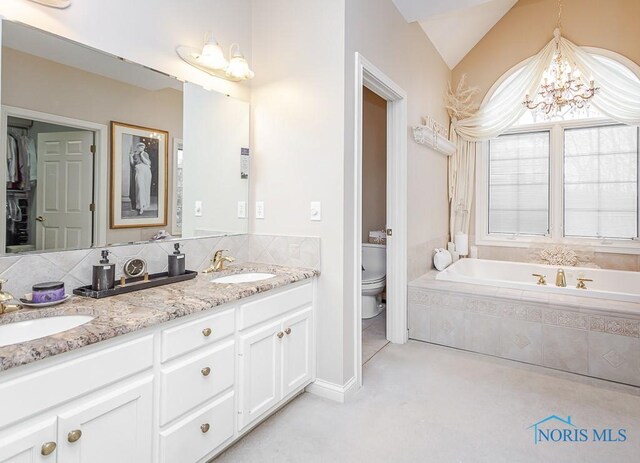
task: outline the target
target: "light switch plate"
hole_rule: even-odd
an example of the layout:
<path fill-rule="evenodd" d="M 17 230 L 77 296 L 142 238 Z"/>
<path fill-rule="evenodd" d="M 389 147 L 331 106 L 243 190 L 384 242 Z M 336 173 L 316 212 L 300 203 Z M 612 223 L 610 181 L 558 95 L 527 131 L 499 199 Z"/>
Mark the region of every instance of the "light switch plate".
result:
<path fill-rule="evenodd" d="M 319 201 L 312 201 L 310 204 L 310 220 L 313 221 L 321 221 L 321 202 Z"/>
<path fill-rule="evenodd" d="M 240 218 L 247 218 L 247 205 L 246 201 L 238 201 L 237 210 L 237 217 Z"/>
<path fill-rule="evenodd" d="M 197 217 L 201 217 L 202 215 L 202 201 L 195 201 L 194 214 Z"/>
<path fill-rule="evenodd" d="M 257 201 L 256 204 L 256 208 L 255 215 L 256 219 L 264 219 L 265 217 L 264 206 L 264 202 L 262 201 Z"/>

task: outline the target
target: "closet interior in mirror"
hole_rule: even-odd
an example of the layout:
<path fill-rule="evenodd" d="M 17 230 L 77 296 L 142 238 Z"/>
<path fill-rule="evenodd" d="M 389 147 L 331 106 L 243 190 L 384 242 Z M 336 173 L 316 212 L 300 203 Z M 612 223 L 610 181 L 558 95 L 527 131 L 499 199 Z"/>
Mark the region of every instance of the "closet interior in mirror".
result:
<path fill-rule="evenodd" d="M 1 192 L 7 207 L 0 209 L 7 231 L 0 235 L 0 249 L 5 253 L 38 252 L 130 243 L 159 239 L 185 238 L 246 233 L 249 172 L 249 104 L 189 83 L 184 83 L 166 74 L 69 40 L 19 23 L 2 21 L 1 116 L 0 145 L 5 152 L 6 169 L 0 169 L 6 186 Z"/>

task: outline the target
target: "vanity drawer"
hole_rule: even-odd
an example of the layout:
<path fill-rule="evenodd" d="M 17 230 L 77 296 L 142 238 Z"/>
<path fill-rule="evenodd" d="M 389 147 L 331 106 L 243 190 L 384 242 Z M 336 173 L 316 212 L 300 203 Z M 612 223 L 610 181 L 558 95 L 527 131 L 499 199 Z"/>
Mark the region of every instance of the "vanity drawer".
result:
<path fill-rule="evenodd" d="M 99 350 L 13 379 L 5 382 L 0 381 L 0 396 L 2 405 L 0 413 L 0 428 L 9 424 L 104 387 L 121 379 L 152 367 L 153 363 L 153 336 L 146 336 L 135 340 Z M 11 400 L 10 398 L 28 398 L 28 400 Z"/>
<path fill-rule="evenodd" d="M 166 463 L 184 462 L 195 463 L 210 453 L 234 435 L 234 393 L 232 391 L 212 403 L 203 407 L 195 413 L 168 429 L 160 433 L 160 448 L 161 462 Z M 202 432 L 207 429 L 204 425 L 208 425 L 208 431 Z"/>
<path fill-rule="evenodd" d="M 235 370 L 234 354 L 235 350 L 235 339 L 230 339 L 211 348 L 190 356 L 186 359 L 173 362 L 161 370 L 161 405 L 160 420 L 162 426 L 200 404 L 207 401 L 234 384 Z"/>
<path fill-rule="evenodd" d="M 190 351 L 198 348 L 210 345 L 234 333 L 235 323 L 235 309 L 232 308 L 223 312 L 200 318 L 196 320 L 171 328 L 162 331 L 162 352 L 161 361 L 164 362 Z"/>
<path fill-rule="evenodd" d="M 295 288 L 291 289 L 244 304 L 240 306 L 240 314 L 239 329 L 241 330 L 255 325 L 295 309 L 302 306 L 311 304 L 313 296 L 313 285 L 309 282 Z"/>

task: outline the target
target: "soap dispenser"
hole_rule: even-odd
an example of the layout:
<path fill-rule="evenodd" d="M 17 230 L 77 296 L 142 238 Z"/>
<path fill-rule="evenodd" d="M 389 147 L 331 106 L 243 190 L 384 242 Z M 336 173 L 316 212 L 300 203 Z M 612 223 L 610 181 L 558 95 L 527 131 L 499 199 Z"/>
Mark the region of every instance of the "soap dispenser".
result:
<path fill-rule="evenodd" d="M 170 277 L 182 275 L 185 273 L 185 254 L 180 252 L 180 244 L 175 242 L 174 247 L 174 253 L 168 256 L 168 276 Z"/>
<path fill-rule="evenodd" d="M 107 250 L 102 250 L 101 254 L 102 258 L 98 264 L 93 266 L 92 283 L 92 290 L 97 291 L 101 291 L 111 289 L 113 289 L 115 285 L 115 265 L 110 263 L 108 257 L 110 252 Z"/>

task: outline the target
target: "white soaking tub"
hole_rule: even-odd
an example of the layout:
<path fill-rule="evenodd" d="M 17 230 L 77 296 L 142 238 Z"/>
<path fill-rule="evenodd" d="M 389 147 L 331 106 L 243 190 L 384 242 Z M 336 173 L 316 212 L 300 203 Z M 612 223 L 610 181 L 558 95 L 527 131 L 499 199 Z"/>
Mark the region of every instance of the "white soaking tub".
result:
<path fill-rule="evenodd" d="M 543 291 L 569 295 L 640 303 L 640 272 L 597 269 L 581 267 L 567 267 L 515 262 L 500 261 L 477 259 L 462 259 L 436 275 L 436 280 L 448 281 L 533 291 Z M 559 287 L 555 285 L 557 272 L 560 268 L 565 271 L 566 287 Z M 578 278 L 592 278 L 593 282 L 585 282 L 587 289 L 577 289 Z M 537 285 L 538 278 L 531 274 L 545 274 L 547 285 Z"/>

